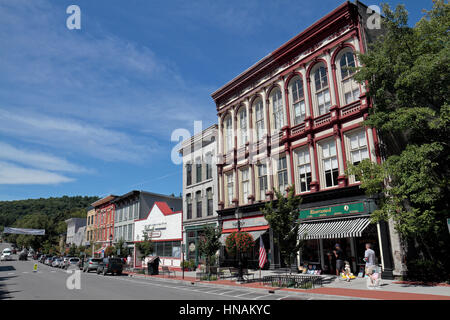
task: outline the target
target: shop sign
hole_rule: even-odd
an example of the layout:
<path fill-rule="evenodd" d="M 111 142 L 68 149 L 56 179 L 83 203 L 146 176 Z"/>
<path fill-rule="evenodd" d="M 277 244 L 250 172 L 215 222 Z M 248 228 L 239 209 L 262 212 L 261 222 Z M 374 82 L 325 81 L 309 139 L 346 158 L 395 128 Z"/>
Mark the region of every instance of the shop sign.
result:
<path fill-rule="evenodd" d="M 240 219 L 240 226 L 243 227 L 247 227 L 264 226 L 268 225 L 268 223 L 266 219 L 262 216 L 260 217 L 250 218 Z M 234 219 L 232 220 L 228 220 L 223 222 L 223 230 L 229 229 L 233 229 L 237 228 L 237 221 L 238 220 Z"/>
<path fill-rule="evenodd" d="M 157 238 L 161 237 L 161 231 L 150 231 L 147 233 L 150 238 Z"/>
<path fill-rule="evenodd" d="M 192 252 L 194 252 L 196 248 L 195 244 L 193 243 L 192 242 L 189 246 L 189 250 Z"/>
<path fill-rule="evenodd" d="M 308 210 L 301 210 L 299 214 L 299 218 L 302 219 L 313 218 L 324 217 L 337 216 L 345 214 L 349 214 L 362 213 L 365 211 L 364 202 L 354 203 L 327 207 L 307 209 Z"/>

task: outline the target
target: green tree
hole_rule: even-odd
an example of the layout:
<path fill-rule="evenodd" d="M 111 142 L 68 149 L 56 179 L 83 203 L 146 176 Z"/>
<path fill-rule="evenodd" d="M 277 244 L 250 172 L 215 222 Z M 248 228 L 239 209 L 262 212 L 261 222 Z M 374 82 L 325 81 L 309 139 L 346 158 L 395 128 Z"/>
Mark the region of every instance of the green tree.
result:
<path fill-rule="evenodd" d="M 279 191 L 275 190 L 276 199 L 265 204 L 265 206 L 262 210 L 265 218 L 268 222 L 274 234 L 274 242 L 278 245 L 282 261 L 285 266 L 291 266 L 293 261 L 295 263 L 295 255 L 303 244 L 303 241 L 298 241 L 299 217 L 299 207 L 302 200 L 300 196 L 296 196 L 294 187 L 290 187 L 286 197 Z"/>
<path fill-rule="evenodd" d="M 69 256 L 73 257 L 77 256 L 77 246 L 75 244 L 71 244 L 69 248 L 68 255 Z"/>
<path fill-rule="evenodd" d="M 136 248 L 140 253 L 142 258 L 144 258 L 150 255 L 154 251 L 154 247 L 153 243 L 149 237 L 147 233 L 148 232 L 143 231 L 142 238 L 143 236 L 143 241 L 141 242 L 137 242 L 135 246 L 136 246 Z"/>
<path fill-rule="evenodd" d="M 450 48 L 449 44 L 450 14 L 450 5 L 441 0 L 434 2 L 432 9 L 412 28 L 407 25 L 408 15 L 403 5 L 393 10 L 387 5 L 383 6 L 384 18 L 382 22 L 384 33 L 370 48 L 366 54 L 359 55 L 362 66 L 354 78 L 367 86 L 369 99 L 373 100 L 373 107 L 369 111 L 369 116 L 364 124 L 377 129 L 382 142 L 381 153 L 385 161 L 380 165 L 364 161 L 356 166 L 350 165 L 347 173 L 356 175 L 361 181 L 361 185 L 369 195 L 377 195 L 379 208 L 372 215 L 373 221 L 393 219 L 395 226 L 407 248 L 407 258 L 408 274 L 413 277 L 421 277 L 419 269 L 428 269 L 421 271 L 429 278 L 449 279 L 450 269 L 450 239 L 446 223 L 450 211 L 448 205 L 449 193 L 449 172 L 450 106 L 449 102 L 450 86 L 449 70 Z"/>
<path fill-rule="evenodd" d="M 204 227 L 202 236 L 200 237 L 198 245 L 198 249 L 200 254 L 205 256 L 206 262 L 206 267 L 210 267 L 212 261 L 215 261 L 215 256 L 216 252 L 220 249 L 221 245 L 220 241 L 221 233 L 220 227 L 215 228 L 214 226 L 209 225 Z M 210 268 L 207 269 L 210 270 Z"/>
<path fill-rule="evenodd" d="M 125 241 L 121 238 L 114 246 L 113 250 L 113 254 L 116 256 L 124 258 L 124 257 L 126 258 L 128 254 L 128 251 L 127 246 Z"/>

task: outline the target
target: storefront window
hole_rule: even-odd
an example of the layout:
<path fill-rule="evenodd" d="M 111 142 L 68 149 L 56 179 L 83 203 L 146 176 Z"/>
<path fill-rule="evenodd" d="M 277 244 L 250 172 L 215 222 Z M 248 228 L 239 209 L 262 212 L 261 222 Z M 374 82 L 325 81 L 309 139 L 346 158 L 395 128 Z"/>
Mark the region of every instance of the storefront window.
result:
<path fill-rule="evenodd" d="M 303 248 L 302 253 L 302 263 L 320 263 L 320 253 L 319 240 L 308 240 Z"/>

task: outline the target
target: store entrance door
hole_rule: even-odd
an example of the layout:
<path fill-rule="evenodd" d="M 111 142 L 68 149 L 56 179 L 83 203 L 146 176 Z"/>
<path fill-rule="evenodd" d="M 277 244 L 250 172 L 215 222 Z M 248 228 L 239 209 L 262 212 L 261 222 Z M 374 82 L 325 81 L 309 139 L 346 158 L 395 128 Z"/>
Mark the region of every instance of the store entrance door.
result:
<path fill-rule="evenodd" d="M 323 247 L 322 254 L 322 260 L 324 264 L 323 273 L 328 274 L 336 275 L 336 261 L 335 256 L 333 252 L 335 249 L 335 244 L 339 244 L 344 254 L 344 260 L 352 261 L 350 238 L 342 238 L 338 239 L 323 239 L 322 242 Z"/>

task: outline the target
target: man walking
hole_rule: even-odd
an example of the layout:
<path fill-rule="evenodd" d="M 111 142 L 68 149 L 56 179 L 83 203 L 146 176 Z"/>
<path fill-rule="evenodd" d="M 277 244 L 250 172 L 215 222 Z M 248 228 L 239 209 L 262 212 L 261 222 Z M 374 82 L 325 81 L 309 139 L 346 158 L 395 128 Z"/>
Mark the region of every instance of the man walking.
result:
<path fill-rule="evenodd" d="M 366 248 L 364 257 L 365 265 L 366 274 L 370 274 L 369 269 L 371 269 L 375 266 L 375 262 L 376 258 L 374 250 L 371 249 L 371 245 L 370 243 L 366 243 Z"/>
<path fill-rule="evenodd" d="M 339 244 L 337 244 L 335 245 L 335 249 L 333 252 L 335 256 L 336 260 L 336 275 L 339 276 L 341 271 L 343 270 L 344 265 L 344 261 L 343 252 Z"/>

